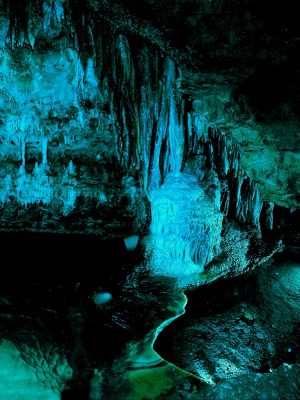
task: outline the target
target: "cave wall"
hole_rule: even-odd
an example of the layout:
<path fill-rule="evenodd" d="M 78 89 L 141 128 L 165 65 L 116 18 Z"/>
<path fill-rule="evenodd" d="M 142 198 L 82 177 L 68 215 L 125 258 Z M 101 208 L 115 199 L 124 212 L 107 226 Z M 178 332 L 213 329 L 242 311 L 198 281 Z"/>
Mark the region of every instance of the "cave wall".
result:
<path fill-rule="evenodd" d="M 273 203 L 286 207 L 297 206 L 297 154 L 285 146 L 288 140 L 280 140 L 272 125 L 262 125 L 254 121 L 247 99 L 238 94 L 237 84 L 227 83 L 213 72 L 209 75 L 193 75 L 180 66 L 177 59 L 155 29 L 151 30 L 148 25 L 138 24 L 131 17 L 125 24 L 124 9 L 119 3 L 109 8 L 105 2 L 39 1 L 23 2 L 1 2 L 1 144 L 0 168 L 1 230 L 31 230 L 61 232 L 95 233 L 104 238 L 152 234 L 154 247 L 171 240 L 162 227 L 156 225 L 155 214 L 164 214 L 165 222 L 177 215 L 170 234 L 179 238 L 177 257 L 182 258 L 189 253 L 191 270 L 200 263 L 200 254 L 204 253 L 202 269 L 221 253 L 229 229 L 234 238 L 238 231 L 248 244 L 250 231 L 260 236 L 261 229 L 273 230 Z M 176 215 L 170 200 L 174 195 L 181 211 Z M 190 221 L 183 228 L 180 218 Z M 174 252 L 171 248 L 169 253 L 172 263 Z M 177 181 L 187 182 L 181 188 Z M 194 200 L 199 205 L 190 207 Z"/>

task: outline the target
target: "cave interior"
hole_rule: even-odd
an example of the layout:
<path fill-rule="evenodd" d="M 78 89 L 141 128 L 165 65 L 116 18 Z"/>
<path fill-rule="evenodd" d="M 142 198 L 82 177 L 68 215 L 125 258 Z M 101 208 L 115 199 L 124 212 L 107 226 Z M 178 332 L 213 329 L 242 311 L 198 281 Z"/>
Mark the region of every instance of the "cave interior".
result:
<path fill-rule="evenodd" d="M 300 400 L 300 263 L 299 259 L 300 73 L 300 25 L 296 2 L 291 0 L 280 3 L 264 0 L 0 0 L 0 238 L 1 260 L 0 299 L 0 400 Z"/>

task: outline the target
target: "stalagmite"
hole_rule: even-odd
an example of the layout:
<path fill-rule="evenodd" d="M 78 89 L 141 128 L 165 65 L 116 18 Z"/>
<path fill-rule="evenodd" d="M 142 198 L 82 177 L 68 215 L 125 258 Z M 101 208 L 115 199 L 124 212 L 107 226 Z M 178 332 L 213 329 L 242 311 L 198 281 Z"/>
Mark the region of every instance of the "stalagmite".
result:
<path fill-rule="evenodd" d="M 151 194 L 151 208 L 152 212 L 151 233 L 151 237 L 153 249 L 153 257 L 151 263 L 152 267 L 156 273 L 162 273 L 173 276 L 182 277 L 202 272 L 205 266 L 218 254 L 221 237 L 222 221 L 222 214 L 215 208 L 199 185 L 195 177 L 185 174 L 173 172 L 168 175 L 163 185 Z"/>

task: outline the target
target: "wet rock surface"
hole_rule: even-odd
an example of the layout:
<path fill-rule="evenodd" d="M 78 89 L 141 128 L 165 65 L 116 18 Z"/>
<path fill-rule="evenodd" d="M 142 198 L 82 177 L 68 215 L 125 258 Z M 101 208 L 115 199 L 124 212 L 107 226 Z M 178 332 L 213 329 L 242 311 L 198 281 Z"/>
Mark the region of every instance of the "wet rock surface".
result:
<path fill-rule="evenodd" d="M 296 377 L 299 364 L 299 290 L 297 286 L 299 270 L 299 265 L 294 256 L 285 254 L 260 271 L 244 277 L 231 280 L 219 281 L 187 293 L 188 301 L 185 315 L 175 322 L 160 335 L 155 348 L 167 360 L 200 377 L 211 385 L 211 389 L 203 389 L 203 398 L 234 399 L 244 395 L 247 399 L 264 398 L 298 398 L 299 381 Z M 282 385 L 278 382 L 287 379 Z M 249 387 L 247 382 L 254 382 Z"/>

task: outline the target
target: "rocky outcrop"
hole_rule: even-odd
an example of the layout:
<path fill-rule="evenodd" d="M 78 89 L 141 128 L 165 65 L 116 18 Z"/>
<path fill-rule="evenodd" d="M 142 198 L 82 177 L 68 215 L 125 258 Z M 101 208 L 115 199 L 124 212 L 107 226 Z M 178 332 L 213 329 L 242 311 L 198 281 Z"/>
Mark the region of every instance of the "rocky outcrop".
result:
<path fill-rule="evenodd" d="M 298 369 L 298 346 L 297 337 L 299 333 L 299 296 L 298 283 L 299 266 L 292 261 L 284 262 L 279 260 L 270 264 L 268 268 L 253 274 L 245 279 L 221 282 L 195 290 L 188 295 L 190 302 L 186 314 L 163 332 L 156 344 L 156 349 L 167 359 L 198 375 L 212 386 L 203 390 L 202 395 L 208 398 L 232 399 L 243 394 L 246 398 L 253 399 L 264 393 L 271 399 L 278 397 L 281 399 L 294 398 L 300 381 L 295 376 Z M 284 375 L 287 382 L 284 391 L 277 383 Z M 185 349 L 179 353 L 169 350 L 172 345 L 175 349 Z M 255 383 L 250 387 L 246 384 L 250 379 Z"/>
<path fill-rule="evenodd" d="M 253 116 L 245 96 L 234 97 L 234 86 L 225 82 L 216 74 L 194 77 L 186 72 L 182 73 L 157 35 L 143 25 L 139 32 L 133 22 L 117 29 L 116 13 L 102 1 L 93 5 L 57 1 L 43 3 L 42 7 L 34 1 L 21 10 L 16 3 L 2 3 L 1 100 L 1 214 L 2 228 L 46 230 L 69 231 L 94 232 L 104 237 L 125 235 L 134 232 L 145 232 L 149 226 L 147 198 L 150 191 L 162 183 L 169 170 L 187 170 L 195 159 L 195 147 L 211 128 L 232 138 L 240 148 L 233 150 L 251 180 L 258 183 L 263 200 L 290 207 L 297 205 L 297 159 L 293 138 L 279 139 L 282 131 L 279 125 L 253 125 Z M 223 163 L 229 162 L 219 147 L 216 157 L 221 154 Z M 197 165 L 192 173 L 201 174 L 204 166 Z M 232 167 L 224 164 L 224 174 Z M 119 3 L 116 9 L 125 10 Z M 297 125 L 293 130 L 297 136 Z"/>

